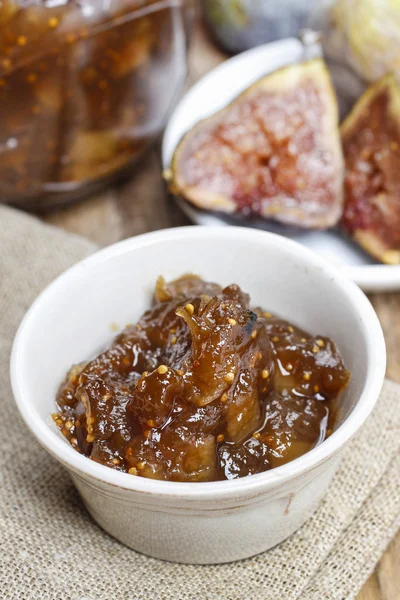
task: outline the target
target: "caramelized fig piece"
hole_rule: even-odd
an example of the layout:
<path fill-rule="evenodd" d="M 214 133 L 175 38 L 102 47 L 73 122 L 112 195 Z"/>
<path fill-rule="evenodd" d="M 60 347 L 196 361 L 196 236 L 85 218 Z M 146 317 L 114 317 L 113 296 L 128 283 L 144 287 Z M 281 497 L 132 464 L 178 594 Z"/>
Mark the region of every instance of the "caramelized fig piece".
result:
<path fill-rule="evenodd" d="M 69 408 L 75 408 L 77 404 L 78 400 L 75 396 L 76 390 L 79 384 L 79 377 L 84 368 L 86 363 L 80 363 L 82 364 L 73 365 L 68 371 L 65 379 L 60 386 L 58 392 L 57 400 L 60 407 L 64 409 Z"/>
<path fill-rule="evenodd" d="M 257 320 L 252 329 L 251 334 L 252 344 L 242 356 L 240 373 L 235 381 L 235 385 L 228 395 L 226 414 L 226 428 L 227 440 L 237 443 L 245 439 L 260 426 L 263 416 L 262 404 L 270 389 L 274 371 L 273 355 L 271 351 L 271 345 L 265 329 L 261 320 Z"/>
<path fill-rule="evenodd" d="M 222 444 L 218 450 L 221 473 L 224 479 L 235 479 L 243 476 L 243 471 L 245 467 L 246 475 L 253 475 L 270 469 L 271 467 L 269 460 L 269 447 L 267 443 L 253 437 L 251 437 L 241 445 Z"/>
<path fill-rule="evenodd" d="M 146 368 L 142 370 L 152 371 L 157 364 L 163 364 L 162 355 L 168 348 L 172 349 L 173 339 L 177 337 L 178 328 L 180 328 L 180 336 L 179 341 L 185 343 L 185 339 L 187 334 L 182 327 L 182 320 L 176 315 L 176 311 L 182 302 L 182 296 L 168 301 L 157 303 L 143 315 L 138 325 L 140 333 L 147 339 L 156 354 L 157 360 L 155 364 L 150 368 Z M 167 362 L 166 365 L 172 365 L 172 363 Z"/>
<path fill-rule="evenodd" d="M 223 444 L 219 449 L 220 466 L 226 479 L 232 479 L 242 476 L 244 464 L 248 474 L 255 474 L 286 463 L 307 452 L 320 443 L 326 437 L 329 413 L 329 409 L 325 403 L 315 398 L 296 396 L 285 390 L 280 394 L 272 390 L 267 398 L 263 417 L 264 421 L 251 436 L 240 444 Z"/>
<path fill-rule="evenodd" d="M 325 403 L 314 398 L 296 397 L 286 392 L 279 394 L 273 390 L 268 398 L 265 415 L 264 425 L 259 431 L 259 440 L 269 446 L 268 458 L 271 468 L 284 464 L 309 451 L 326 437 L 326 433 L 328 422 L 329 410 Z"/>
<path fill-rule="evenodd" d="M 136 422 L 147 429 L 149 425 L 153 427 L 162 427 L 166 422 L 173 409 L 175 397 L 179 396 L 183 390 L 183 378 L 177 374 L 175 370 L 161 364 L 155 371 L 148 375 L 140 378 L 137 382 L 126 407 L 127 412 L 131 422 Z"/>
<path fill-rule="evenodd" d="M 147 438 L 143 439 L 138 436 L 132 439 L 127 448 L 125 455 L 127 466 L 131 473 L 155 479 L 163 479 L 175 481 L 206 481 L 215 480 L 217 476 L 217 464 L 216 441 L 213 435 L 188 433 L 184 434 L 178 431 L 165 431 L 151 430 Z M 162 453 L 157 449 L 162 446 Z"/>
<path fill-rule="evenodd" d="M 345 206 L 342 221 L 343 228 L 368 252 L 380 261 L 390 264 L 400 264 L 400 89 L 393 75 L 388 74 L 367 89 L 341 127 L 341 134 L 346 167 L 345 178 Z"/>
<path fill-rule="evenodd" d="M 283 393 L 288 390 L 295 390 L 296 396 L 307 397 L 314 397 L 319 400 L 332 400 L 346 387 L 350 374 L 344 367 L 342 359 L 334 343 L 328 338 L 321 336 L 313 337 L 284 320 L 271 317 L 265 320 L 266 332 L 271 340 L 275 365 L 272 380 L 273 389 L 279 393 Z"/>
<path fill-rule="evenodd" d="M 131 436 L 131 425 L 128 420 L 126 408 L 130 397 L 131 382 L 123 380 L 119 377 L 106 377 L 84 372 L 80 376 L 79 385 L 74 396 L 79 400 L 75 410 L 77 418 L 75 422 L 76 437 L 80 448 L 85 454 L 90 454 L 93 460 L 111 466 L 121 464 L 120 450 L 129 440 Z"/>
<path fill-rule="evenodd" d="M 254 84 L 223 110 L 199 123 L 183 137 L 175 152 L 170 169 L 167 173 L 171 190 L 198 207 L 207 210 L 239 214 L 245 217 L 256 215 L 303 227 L 326 228 L 336 224 L 342 213 L 343 162 L 338 129 L 338 112 L 336 99 L 324 61 L 317 59 L 311 61 L 286 67 L 268 75 Z"/>
<path fill-rule="evenodd" d="M 250 305 L 250 298 L 249 294 L 245 293 L 239 286 L 235 284 L 231 284 L 223 289 L 222 293 L 223 297 L 231 300 L 237 302 L 238 305 L 245 309 L 249 309 Z"/>
<path fill-rule="evenodd" d="M 221 287 L 217 284 L 205 282 L 198 276 L 193 274 L 186 274 L 177 279 L 167 283 L 163 277 L 159 276 L 156 283 L 155 297 L 158 302 L 163 302 L 182 297 L 186 298 L 199 296 L 203 294 L 207 294 L 213 296 L 221 291 Z"/>
<path fill-rule="evenodd" d="M 208 435 L 202 435 L 189 442 L 186 447 L 186 451 L 181 462 L 180 469 L 178 470 L 179 480 L 196 481 L 205 481 L 216 477 L 217 465 L 216 442 L 214 436 Z M 171 474 L 173 479 L 177 478 L 174 472 L 178 466 L 177 464 Z M 180 475 L 183 471 L 184 476 Z"/>
<path fill-rule="evenodd" d="M 255 369 L 249 370 L 241 372 L 233 391 L 227 407 L 226 417 L 227 423 L 226 428 L 228 440 L 237 443 L 247 438 L 254 431 L 259 427 L 262 417 L 257 381 L 258 375 Z"/>
<path fill-rule="evenodd" d="M 258 343 L 252 336 L 257 318 L 256 314 L 251 311 L 243 309 L 237 301 L 226 298 L 202 296 L 200 302 L 195 305 L 189 303 L 184 307 L 178 309 L 177 314 L 184 319 L 190 329 L 192 341 L 191 351 L 183 363 L 185 388 L 184 395 L 185 399 L 199 406 L 203 406 L 215 400 L 228 390 L 236 386 L 241 374 L 242 369 L 247 367 L 252 354 L 250 349 Z M 262 359 L 259 365 L 259 369 L 267 363 L 269 367 L 271 360 L 271 351 L 269 343 L 265 340 L 265 354 L 260 353 Z"/>
<path fill-rule="evenodd" d="M 112 368 L 121 375 L 126 376 L 132 373 L 140 373 L 153 370 L 157 364 L 157 357 L 153 354 L 158 351 L 153 348 L 145 330 L 140 326 L 129 326 L 121 333 L 117 337 L 111 346 L 97 357 L 88 363 L 83 372 L 88 375 L 92 373 L 99 374 L 108 374 Z"/>
<path fill-rule="evenodd" d="M 74 410 L 68 437 L 71 442 L 76 440 L 76 446 L 83 452 L 99 462 L 113 466 L 112 460 L 120 461 L 119 448 L 130 439 L 130 432 L 126 408 L 132 390 L 141 372 L 147 369 L 151 370 L 157 365 L 157 349 L 152 350 L 151 344 L 143 330 L 130 326 L 123 333 L 119 334 L 113 344 L 96 358 L 86 364 L 79 365 L 70 370 L 66 380 L 59 390 L 58 403 L 65 408 L 69 407 Z"/>

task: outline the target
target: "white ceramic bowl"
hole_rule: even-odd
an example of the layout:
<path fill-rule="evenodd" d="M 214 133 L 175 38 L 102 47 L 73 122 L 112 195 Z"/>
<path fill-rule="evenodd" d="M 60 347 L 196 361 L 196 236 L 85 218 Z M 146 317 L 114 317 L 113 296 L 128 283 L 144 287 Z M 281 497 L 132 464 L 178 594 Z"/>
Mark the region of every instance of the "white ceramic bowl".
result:
<path fill-rule="evenodd" d="M 38 297 L 23 320 L 14 343 L 11 364 L 11 379 L 17 405 L 26 423 L 43 446 L 67 468 L 91 515 L 107 532 L 134 549 L 167 560 L 192 563 L 219 563 L 245 558 L 270 548 L 294 532 L 315 509 L 325 492 L 336 467 L 341 450 L 360 427 L 371 411 L 379 395 L 385 371 L 385 347 L 382 331 L 375 313 L 363 293 L 336 270 L 306 248 L 277 235 L 241 228 L 202 228 L 189 227 L 155 232 L 127 240 L 107 248 L 82 261 L 62 275 Z M 313 333 L 332 336 L 353 376 L 344 395 L 340 427 L 323 444 L 288 464 L 265 473 L 237 480 L 201 483 L 166 482 L 131 476 L 102 466 L 77 453 L 58 433 L 49 415 L 54 411 L 57 387 L 70 365 L 92 356 L 114 337 L 109 325 L 116 322 L 122 327 L 138 318 L 148 306 L 156 277 L 160 274 L 172 278 L 190 271 L 222 284 L 237 283 L 250 293 L 253 302 L 289 319 Z"/>

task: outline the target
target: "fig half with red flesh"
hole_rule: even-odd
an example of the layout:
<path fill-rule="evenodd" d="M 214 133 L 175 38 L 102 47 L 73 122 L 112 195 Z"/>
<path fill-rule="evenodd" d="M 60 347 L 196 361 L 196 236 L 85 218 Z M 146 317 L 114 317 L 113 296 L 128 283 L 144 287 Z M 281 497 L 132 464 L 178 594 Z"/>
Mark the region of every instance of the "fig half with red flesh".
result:
<path fill-rule="evenodd" d="M 367 252 L 384 263 L 393 264 L 400 264 L 400 89 L 394 77 L 388 74 L 369 87 L 357 103 L 342 125 L 341 132 L 345 164 L 345 203 L 342 226 Z"/>
<path fill-rule="evenodd" d="M 224 109 L 194 126 L 182 139 L 176 149 L 168 176 L 171 190 L 199 208 L 207 210 L 240 215 L 246 217 L 255 215 L 306 228 L 325 228 L 335 225 L 341 217 L 343 200 L 343 161 L 339 135 L 337 102 L 325 64 L 321 58 L 283 68 L 268 75 L 255 83 Z"/>

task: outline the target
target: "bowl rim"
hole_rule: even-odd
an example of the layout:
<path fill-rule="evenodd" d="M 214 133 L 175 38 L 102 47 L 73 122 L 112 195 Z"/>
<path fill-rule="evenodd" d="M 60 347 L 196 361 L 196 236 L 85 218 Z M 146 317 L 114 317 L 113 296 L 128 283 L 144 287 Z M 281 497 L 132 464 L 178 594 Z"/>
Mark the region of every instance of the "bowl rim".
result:
<path fill-rule="evenodd" d="M 43 446 L 63 464 L 78 474 L 126 490 L 167 498 L 197 500 L 238 499 L 251 494 L 263 492 L 291 479 L 295 479 L 329 459 L 332 455 L 337 454 L 362 425 L 374 407 L 382 387 L 386 368 L 386 353 L 384 337 L 379 320 L 370 302 L 359 288 L 336 268 L 309 249 L 294 241 L 273 233 L 238 227 L 216 227 L 186 226 L 152 232 L 129 238 L 100 250 L 78 262 L 60 275 L 41 292 L 26 313 L 19 327 L 13 343 L 10 365 L 10 373 L 13 395 L 20 414 L 28 427 Z M 330 277 L 334 286 L 338 287 L 348 303 L 356 309 L 360 317 L 366 339 L 367 351 L 370 358 L 366 379 L 361 393 L 353 409 L 337 430 L 320 445 L 298 458 L 283 465 L 259 474 L 237 479 L 211 482 L 172 482 L 132 476 L 97 463 L 78 453 L 50 428 L 50 423 L 43 420 L 30 401 L 29 391 L 24 384 L 21 360 L 21 354 L 32 323 L 33 323 L 44 299 L 54 293 L 69 280 L 71 284 L 80 273 L 111 258 L 137 249 L 171 240 L 208 239 L 211 235 L 221 240 L 236 240 L 240 238 L 250 243 L 264 244 L 267 248 L 271 243 L 278 247 L 287 249 L 302 263 L 317 268 Z"/>

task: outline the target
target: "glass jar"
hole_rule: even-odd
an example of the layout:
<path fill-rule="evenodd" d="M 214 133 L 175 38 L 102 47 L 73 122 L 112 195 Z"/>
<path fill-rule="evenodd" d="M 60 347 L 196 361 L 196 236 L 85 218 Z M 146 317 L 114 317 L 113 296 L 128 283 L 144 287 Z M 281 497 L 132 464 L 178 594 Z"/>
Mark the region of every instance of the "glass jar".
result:
<path fill-rule="evenodd" d="M 26 207 L 42 208 L 79 197 L 113 180 L 119 175 L 126 172 L 161 131 L 183 87 L 187 67 L 186 0 L 4 0 L 0 4 L 0 201 Z"/>

